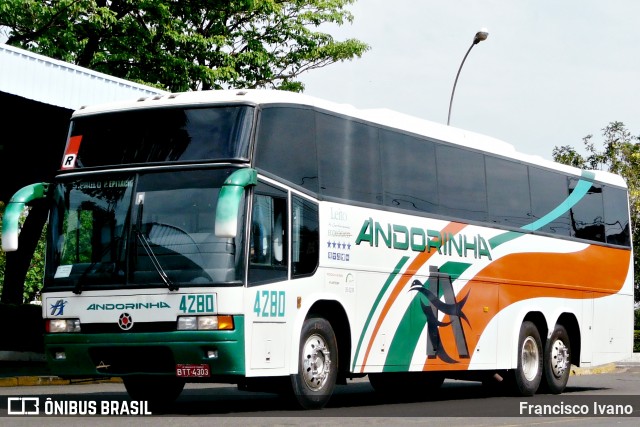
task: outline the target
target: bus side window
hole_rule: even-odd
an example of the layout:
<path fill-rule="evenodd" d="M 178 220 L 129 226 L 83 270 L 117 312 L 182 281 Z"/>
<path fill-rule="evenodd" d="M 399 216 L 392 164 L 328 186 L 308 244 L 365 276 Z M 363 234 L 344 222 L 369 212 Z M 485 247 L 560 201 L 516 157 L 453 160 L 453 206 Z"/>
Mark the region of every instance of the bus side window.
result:
<path fill-rule="evenodd" d="M 293 278 L 307 276 L 314 273 L 319 263 L 319 220 L 318 207 L 316 204 L 295 196 L 292 199 L 292 271 Z"/>
<path fill-rule="evenodd" d="M 264 184 L 259 184 L 254 195 L 250 231 L 249 262 L 249 283 L 253 284 L 284 280 L 288 277 L 287 271 L 286 220 L 287 205 L 286 192 Z"/>
<path fill-rule="evenodd" d="M 271 233 L 271 223 L 269 215 L 272 208 L 272 200 L 269 196 L 256 195 L 254 199 L 253 208 L 253 213 L 251 225 L 250 262 L 253 264 L 266 264 L 270 256 L 269 236 Z"/>

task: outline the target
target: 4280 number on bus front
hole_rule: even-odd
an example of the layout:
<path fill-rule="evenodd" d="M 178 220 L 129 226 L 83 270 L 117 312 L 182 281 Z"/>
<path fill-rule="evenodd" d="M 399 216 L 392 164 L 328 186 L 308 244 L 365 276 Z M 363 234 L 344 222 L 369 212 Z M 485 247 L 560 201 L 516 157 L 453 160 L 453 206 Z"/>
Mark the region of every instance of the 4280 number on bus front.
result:
<path fill-rule="evenodd" d="M 215 299 L 213 294 L 198 294 L 196 295 L 183 295 L 180 301 L 179 308 L 181 312 L 186 313 L 215 313 Z"/>

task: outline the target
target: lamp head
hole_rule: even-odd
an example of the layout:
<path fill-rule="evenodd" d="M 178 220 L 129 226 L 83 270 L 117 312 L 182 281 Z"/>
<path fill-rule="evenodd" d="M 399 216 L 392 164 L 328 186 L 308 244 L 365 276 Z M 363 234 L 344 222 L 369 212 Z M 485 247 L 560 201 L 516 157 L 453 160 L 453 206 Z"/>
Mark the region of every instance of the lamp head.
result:
<path fill-rule="evenodd" d="M 485 28 L 481 28 L 476 34 L 474 38 L 473 45 L 477 44 L 481 41 L 482 41 L 486 40 L 489 34 L 487 29 Z"/>

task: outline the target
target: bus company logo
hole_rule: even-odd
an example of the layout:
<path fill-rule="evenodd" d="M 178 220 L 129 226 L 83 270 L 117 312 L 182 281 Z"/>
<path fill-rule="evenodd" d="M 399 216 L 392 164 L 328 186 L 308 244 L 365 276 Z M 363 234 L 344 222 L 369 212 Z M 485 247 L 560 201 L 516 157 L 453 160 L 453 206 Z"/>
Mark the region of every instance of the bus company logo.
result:
<path fill-rule="evenodd" d="M 356 245 L 367 244 L 372 247 L 385 247 L 396 250 L 411 250 L 415 252 L 424 252 L 431 253 L 434 249 L 439 254 L 462 257 L 471 257 L 478 259 L 487 258 L 490 262 L 492 258 L 489 243 L 479 234 L 475 235 L 444 233 L 437 230 L 425 229 L 398 224 L 382 223 L 369 218 L 365 220 L 355 241 Z"/>
<path fill-rule="evenodd" d="M 447 353 L 441 340 L 440 327 L 452 327 L 459 358 L 469 358 L 468 346 L 462 325 L 461 319 L 471 326 L 463 310 L 465 304 L 469 296 L 468 292 L 460 301 L 456 300 L 450 274 L 438 272 L 438 266 L 430 266 L 429 270 L 430 274 L 425 285 L 416 278 L 409 289 L 418 292 L 426 297 L 430 304 L 421 303 L 422 309 L 427 318 L 427 357 L 431 359 L 438 358 L 447 363 L 459 363 Z M 448 322 L 438 321 L 439 311 L 450 317 Z M 444 297 L 444 301 L 440 300 L 440 295 Z"/>
<path fill-rule="evenodd" d="M 61 299 L 60 299 L 50 306 L 51 310 L 50 315 L 53 316 L 60 316 L 64 314 L 64 307 L 67 305 L 68 301 Z"/>
<path fill-rule="evenodd" d="M 153 309 L 160 309 L 171 308 L 169 304 L 163 301 L 158 302 L 140 303 L 92 303 L 87 306 L 86 311 L 95 311 L 102 310 L 106 311 L 121 310 L 130 310 Z"/>
<path fill-rule="evenodd" d="M 121 329 L 126 331 L 130 330 L 133 326 L 134 323 L 130 314 L 125 312 L 120 315 L 118 320 L 118 324 Z"/>

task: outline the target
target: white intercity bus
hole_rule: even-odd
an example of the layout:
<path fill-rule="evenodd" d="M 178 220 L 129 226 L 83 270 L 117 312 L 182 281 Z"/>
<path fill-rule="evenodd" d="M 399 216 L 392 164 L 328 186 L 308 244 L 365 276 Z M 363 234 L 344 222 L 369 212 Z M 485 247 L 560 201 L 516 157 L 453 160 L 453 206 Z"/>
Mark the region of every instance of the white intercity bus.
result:
<path fill-rule="evenodd" d="M 22 207 L 42 197 L 49 201 L 46 267 L 42 294 L 46 358 L 53 374 L 66 378 L 121 377 L 132 399 L 163 403 L 175 400 L 187 382 L 233 383 L 246 390 L 272 391 L 287 394 L 303 408 L 321 408 L 328 402 L 336 385 L 366 375 L 376 391 L 394 393 L 436 391 L 446 377 L 490 382 L 499 378 L 517 394 L 561 393 L 567 384 L 571 364 L 588 367 L 629 358 L 633 343 L 633 269 L 627 189 L 623 178 L 606 172 L 581 170 L 517 152 L 500 140 L 386 110 L 363 110 L 294 93 L 266 90 L 196 91 L 146 98 L 130 102 L 82 108 L 74 112 L 60 169 L 53 182 L 30 185 L 15 194 L 5 212 L 2 239 L 4 251 L 16 250 Z"/>

